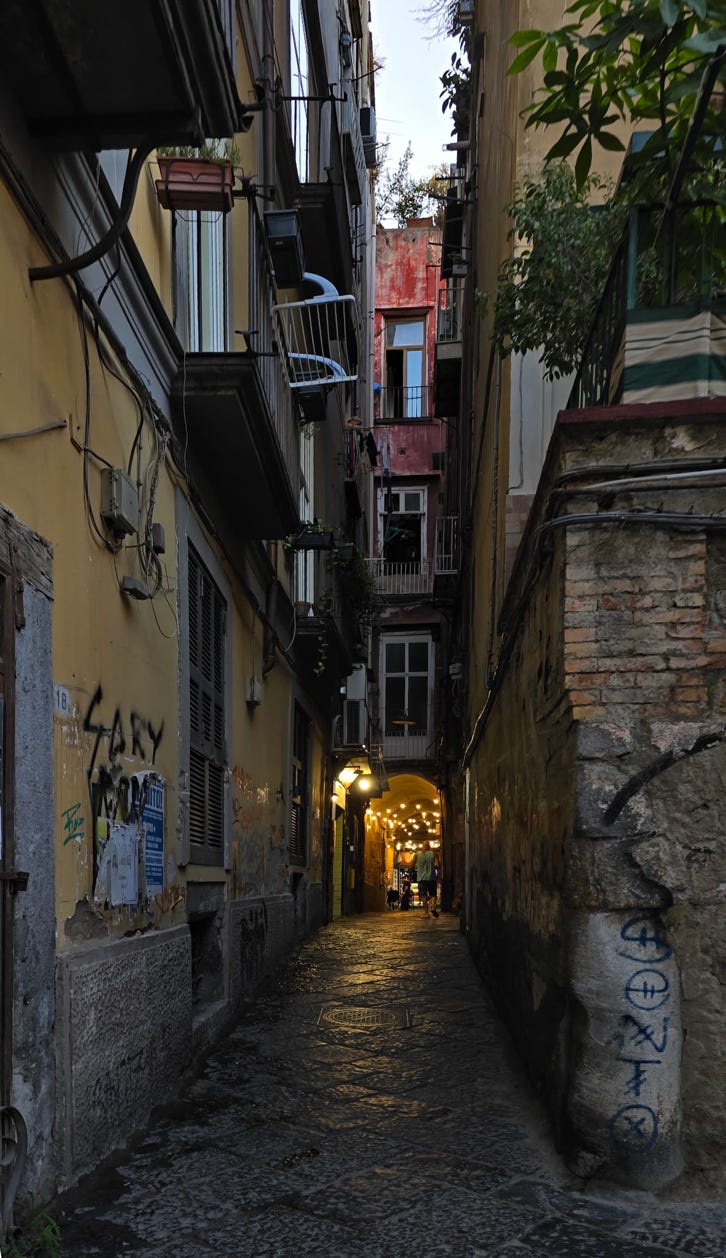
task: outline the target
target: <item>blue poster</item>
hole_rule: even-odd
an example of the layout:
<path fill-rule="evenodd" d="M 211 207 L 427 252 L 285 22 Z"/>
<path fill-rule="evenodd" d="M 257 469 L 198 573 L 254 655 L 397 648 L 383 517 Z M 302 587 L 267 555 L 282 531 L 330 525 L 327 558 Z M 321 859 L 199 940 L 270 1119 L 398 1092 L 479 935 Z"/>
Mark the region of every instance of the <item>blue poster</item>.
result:
<path fill-rule="evenodd" d="M 150 899 L 163 891 L 164 879 L 164 796 L 165 784 L 162 778 L 150 775 L 146 783 L 146 793 L 141 822 L 145 837 L 144 844 L 144 863 L 146 887 L 146 896 Z"/>

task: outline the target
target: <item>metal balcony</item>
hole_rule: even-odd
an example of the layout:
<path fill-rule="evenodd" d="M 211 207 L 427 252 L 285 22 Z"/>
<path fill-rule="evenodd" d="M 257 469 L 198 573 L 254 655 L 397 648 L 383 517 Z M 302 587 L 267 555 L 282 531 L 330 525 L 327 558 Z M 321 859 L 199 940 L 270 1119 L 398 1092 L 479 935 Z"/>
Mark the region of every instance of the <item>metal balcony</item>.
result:
<path fill-rule="evenodd" d="M 361 131 L 359 108 L 351 81 L 346 81 L 343 85 L 345 99 L 339 102 L 339 127 L 347 182 L 352 204 L 360 205 L 365 198 L 368 180 L 368 175 Z"/>
<path fill-rule="evenodd" d="M 434 557 L 434 576 L 440 576 L 455 575 L 459 570 L 459 516 L 444 516 L 436 519 L 436 527 Z"/>
<path fill-rule="evenodd" d="M 189 454 L 190 462 L 215 489 L 215 505 L 239 536 L 254 538 L 281 538 L 299 528 L 297 485 L 299 481 L 299 428 L 280 358 L 274 351 L 275 333 L 271 310 L 274 299 L 274 286 L 262 229 L 256 213 L 251 216 L 248 349 L 244 352 L 186 354 L 173 384 L 172 395 L 176 432 Z"/>
<path fill-rule="evenodd" d="M 377 590 L 380 595 L 393 597 L 404 596 L 419 596 L 431 594 L 432 589 L 432 566 L 428 558 L 410 562 L 394 562 L 381 558 L 374 558 L 369 560 L 375 581 Z"/>
<path fill-rule="evenodd" d="M 437 354 L 440 347 L 456 345 L 460 346 L 462 338 L 463 314 L 464 280 L 450 280 L 445 288 L 439 289 L 439 294 L 436 338 L 437 342 Z"/>
<path fill-rule="evenodd" d="M 460 564 L 460 555 L 459 516 L 445 516 L 437 518 L 434 551 L 433 595 L 436 602 L 451 602 L 455 595 Z"/>
<path fill-rule="evenodd" d="M 430 385 L 419 384 L 412 386 L 387 386 L 379 389 L 374 398 L 374 418 L 376 422 L 396 422 L 430 418 L 434 416 L 433 401 L 433 391 Z"/>
<path fill-rule="evenodd" d="M 283 348 L 283 360 L 288 382 L 292 389 L 314 386 L 328 386 L 355 381 L 357 377 L 357 348 L 359 319 L 356 301 L 352 295 L 338 296 L 325 295 L 307 300 L 274 305 L 273 310 L 279 341 Z"/>

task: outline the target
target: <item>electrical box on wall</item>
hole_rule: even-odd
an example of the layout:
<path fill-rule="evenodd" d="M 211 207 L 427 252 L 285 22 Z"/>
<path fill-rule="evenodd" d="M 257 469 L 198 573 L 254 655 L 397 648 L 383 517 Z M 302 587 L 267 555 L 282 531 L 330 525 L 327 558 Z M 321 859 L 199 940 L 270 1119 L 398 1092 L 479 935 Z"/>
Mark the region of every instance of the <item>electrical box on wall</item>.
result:
<path fill-rule="evenodd" d="M 139 523 L 139 500 L 137 488 L 130 476 L 120 467 L 103 467 L 101 474 L 101 514 L 109 530 L 116 534 L 128 534 L 138 531 Z"/>

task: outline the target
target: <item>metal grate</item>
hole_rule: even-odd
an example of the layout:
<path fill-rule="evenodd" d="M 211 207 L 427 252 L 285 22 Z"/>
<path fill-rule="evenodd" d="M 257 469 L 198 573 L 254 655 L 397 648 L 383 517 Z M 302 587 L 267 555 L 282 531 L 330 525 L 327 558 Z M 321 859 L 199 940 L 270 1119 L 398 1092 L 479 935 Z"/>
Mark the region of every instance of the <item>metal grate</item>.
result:
<path fill-rule="evenodd" d="M 354 1007 L 343 1005 L 322 1006 L 318 1020 L 318 1025 L 327 1025 L 346 1030 L 368 1030 L 380 1028 L 390 1029 L 411 1027 L 410 1011 L 406 1008 L 366 1007 Z"/>

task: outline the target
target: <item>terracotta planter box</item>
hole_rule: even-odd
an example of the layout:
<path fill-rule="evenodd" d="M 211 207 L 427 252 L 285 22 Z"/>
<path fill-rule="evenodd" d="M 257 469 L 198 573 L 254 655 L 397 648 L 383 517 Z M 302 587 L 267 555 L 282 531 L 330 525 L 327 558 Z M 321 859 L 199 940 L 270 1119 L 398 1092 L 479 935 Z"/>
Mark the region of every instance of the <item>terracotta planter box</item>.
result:
<path fill-rule="evenodd" d="M 221 163 L 195 158 L 158 157 L 158 161 L 161 178 L 156 181 L 157 196 L 162 207 L 171 210 L 202 210 L 226 213 L 233 208 L 234 171 L 231 163 Z"/>

